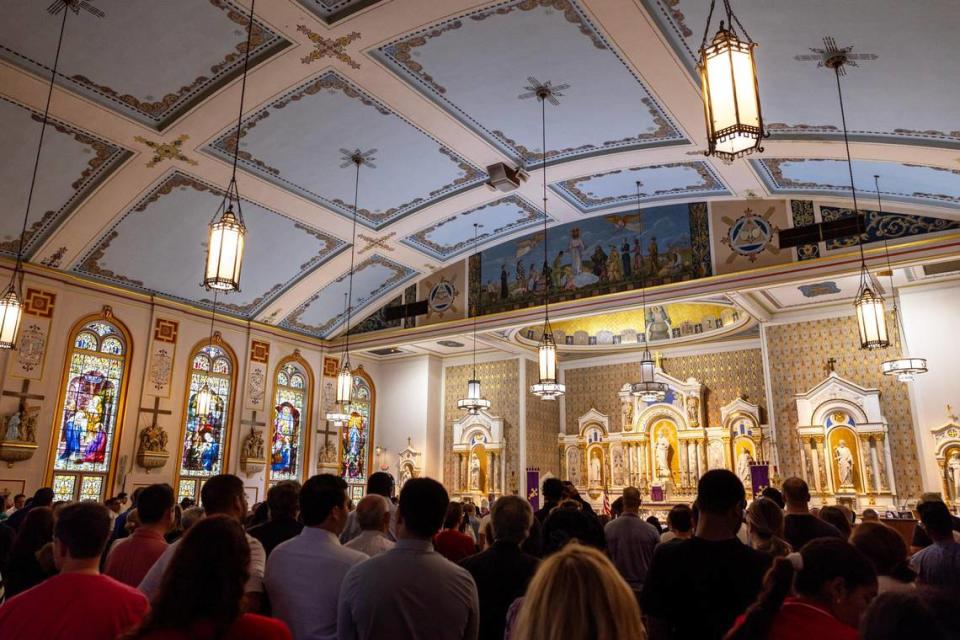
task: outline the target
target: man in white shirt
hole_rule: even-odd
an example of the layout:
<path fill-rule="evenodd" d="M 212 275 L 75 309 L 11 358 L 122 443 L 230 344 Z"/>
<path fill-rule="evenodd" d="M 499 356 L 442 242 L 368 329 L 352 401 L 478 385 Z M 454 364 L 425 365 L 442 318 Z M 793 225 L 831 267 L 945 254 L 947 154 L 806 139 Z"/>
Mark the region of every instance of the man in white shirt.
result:
<path fill-rule="evenodd" d="M 394 547 L 395 543 L 387 537 L 391 520 L 391 513 L 388 500 L 379 495 L 371 494 L 364 497 L 359 503 L 354 513 L 361 530 L 360 534 L 345 545 L 346 547 L 363 553 L 371 558 Z"/>
<path fill-rule="evenodd" d="M 24 494 L 20 493 L 13 496 L 12 505 L 4 513 L 5 517 L 10 517 L 19 510 L 22 509 L 26 498 Z"/>
<path fill-rule="evenodd" d="M 247 503 L 243 483 L 239 477 L 229 474 L 221 474 L 209 478 L 204 484 L 201 490 L 201 502 L 206 515 L 224 514 L 234 518 L 242 524 L 247 512 Z M 247 612 L 260 610 L 263 587 L 263 579 L 266 557 L 262 543 L 247 534 L 250 550 L 249 577 L 245 587 L 244 608 Z M 158 559 L 144 577 L 138 588 L 151 602 L 159 591 L 164 573 L 178 546 L 179 540 L 170 545 Z"/>
<path fill-rule="evenodd" d="M 468 571 L 448 561 L 433 549 L 432 540 L 443 524 L 449 502 L 447 492 L 440 483 L 428 478 L 412 478 L 405 483 L 401 492 L 396 524 L 398 540 L 394 548 L 355 566 L 346 574 L 340 589 L 338 624 L 339 640 L 350 640 L 474 640 L 478 637 L 479 613 L 478 594 L 473 578 Z"/>
<path fill-rule="evenodd" d="M 338 538 L 344 527 L 349 511 L 347 484 L 343 479 L 331 474 L 319 474 L 308 479 L 301 489 L 299 496 L 301 518 L 305 526 L 299 535 L 275 547 L 268 560 L 264 580 L 274 616 L 287 624 L 296 640 L 337 640 L 337 605 L 342 579 L 350 568 L 368 558 L 366 554 L 342 546 Z"/>
<path fill-rule="evenodd" d="M 395 487 L 395 482 L 393 476 L 385 472 L 379 471 L 371 474 L 367 482 L 367 495 L 378 495 L 383 497 L 387 500 L 391 514 L 391 521 L 387 536 L 392 540 L 396 540 L 396 531 L 395 522 L 396 506 L 392 500 Z M 349 515 L 343 531 L 340 535 L 340 542 L 345 545 L 361 533 L 361 528 L 357 519 L 357 514 L 354 510 Z"/>

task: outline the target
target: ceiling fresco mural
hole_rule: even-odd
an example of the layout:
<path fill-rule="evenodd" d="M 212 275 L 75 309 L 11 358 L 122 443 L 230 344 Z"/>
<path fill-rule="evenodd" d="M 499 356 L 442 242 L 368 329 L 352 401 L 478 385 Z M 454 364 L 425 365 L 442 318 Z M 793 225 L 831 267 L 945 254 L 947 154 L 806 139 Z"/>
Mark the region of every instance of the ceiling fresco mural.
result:
<path fill-rule="evenodd" d="M 824 49 L 824 37 L 834 37 L 838 48 L 852 47 L 852 53 L 864 55 L 843 79 L 849 130 L 855 139 L 921 141 L 927 145 L 960 146 L 960 130 L 954 105 L 960 103 L 960 83 L 942 81 L 955 75 L 953 56 L 944 55 L 944 43 L 953 41 L 960 30 L 960 11 L 951 0 L 909 4 L 887 0 L 806 0 L 800 3 L 787 0 L 738 0 L 733 7 L 750 36 L 759 43 L 756 60 L 765 122 L 775 137 L 806 138 L 838 137 L 842 134 L 835 79 L 831 71 L 818 67 L 819 50 Z M 707 18 L 709 2 L 698 0 L 641 0 L 692 74 Z M 896 88 L 892 92 L 888 79 L 896 78 Z"/>
<path fill-rule="evenodd" d="M 240 163 L 245 169 L 351 219 L 354 191 L 354 166 L 349 156 L 357 150 L 366 157 L 362 170 L 358 221 L 369 228 L 379 229 L 442 198 L 483 182 L 486 174 L 457 155 L 334 71 L 328 71 L 281 96 L 245 118 L 240 131 Z M 232 127 L 206 149 L 227 160 L 232 161 L 237 131 Z M 416 166 L 409 161 L 416 157 Z"/>
<path fill-rule="evenodd" d="M 96 7 L 106 15 L 101 19 L 83 11 L 67 23 L 57 81 L 68 89 L 148 126 L 162 129 L 192 106 L 241 72 L 246 41 L 247 8 L 228 0 L 165 0 L 161 2 L 132 2 L 128 0 L 97 0 Z M 51 18 L 46 9 L 48 3 L 18 0 L 4 6 L 4 20 L 0 21 L 0 58 L 49 78 L 60 22 Z M 291 44 L 258 20 L 255 24 L 251 54 L 252 65 Z"/>
<path fill-rule="evenodd" d="M 550 82 L 556 89 L 559 106 L 547 105 L 548 159 L 564 159 L 628 148 L 683 143 L 684 137 L 638 77 L 577 4 L 569 0 L 532 1 L 510 0 L 444 20 L 378 48 L 374 56 L 492 144 L 523 164 L 539 164 L 544 156 L 540 139 L 540 107 L 533 93 L 536 84 Z"/>
<path fill-rule="evenodd" d="M 139 291 L 154 293 L 209 308 L 213 303 L 213 294 L 204 290 L 200 282 L 206 248 L 207 224 L 222 201 L 221 190 L 184 173 L 172 172 L 156 185 L 112 226 L 74 268 L 76 272 Z M 217 298 L 217 309 L 243 317 L 250 317 L 287 287 L 324 263 L 346 246 L 343 241 L 244 199 L 241 209 L 248 229 L 240 291 Z"/>
<path fill-rule="evenodd" d="M 45 138 L 45 147 L 41 157 L 43 172 L 39 175 L 28 221 L 25 250 L 28 256 L 56 225 L 72 212 L 87 194 L 131 154 L 128 150 L 61 122 L 49 121 Z M 0 217 L 0 253 L 16 256 L 22 219 L 28 196 L 31 176 L 43 115 L 7 100 L 0 99 L 0 155 L 5 159 L 0 168 L 0 185 L 3 189 L 5 214 Z"/>
<path fill-rule="evenodd" d="M 572 204 L 582 213 L 591 213 L 635 204 L 637 197 L 637 182 L 640 181 L 640 202 L 646 203 L 679 198 L 709 195 L 725 195 L 729 192 L 707 162 L 700 161 L 664 164 L 613 170 L 598 174 L 571 179 L 552 184 L 551 188 Z"/>

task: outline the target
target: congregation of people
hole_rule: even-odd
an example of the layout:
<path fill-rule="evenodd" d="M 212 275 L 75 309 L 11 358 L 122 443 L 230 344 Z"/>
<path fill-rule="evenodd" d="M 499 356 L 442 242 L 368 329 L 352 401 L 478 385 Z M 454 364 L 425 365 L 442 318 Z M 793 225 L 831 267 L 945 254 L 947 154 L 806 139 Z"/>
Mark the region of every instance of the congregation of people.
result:
<path fill-rule="evenodd" d="M 51 488 L 41 488 L 29 499 L 15 495 L 0 520 L 0 635 L 1 639 L 296 640 L 320 639 L 483 640 L 757 639 L 882 640 L 913 637 L 934 640 L 960 637 L 960 522 L 936 494 L 925 494 L 915 508 L 919 521 L 910 543 L 869 508 L 858 516 L 843 506 L 814 508 L 806 482 L 792 477 L 749 502 L 737 474 L 714 469 L 700 477 L 695 503 L 672 506 L 663 527 L 656 517 L 643 518 L 641 491 L 629 486 L 605 513 L 597 513 L 572 484 L 553 477 L 544 480 L 539 510 L 519 495 L 491 496 L 481 505 L 451 500 L 442 484 L 430 478 L 407 479 L 397 497 L 392 475 L 381 472 L 370 475 L 366 495 L 353 506 L 345 480 L 330 474 L 315 475 L 302 484 L 288 480 L 271 486 L 265 502 L 249 508 L 242 479 L 220 474 L 203 483 L 199 505 L 177 499 L 171 486 L 157 483 L 105 502 L 55 502 Z"/>

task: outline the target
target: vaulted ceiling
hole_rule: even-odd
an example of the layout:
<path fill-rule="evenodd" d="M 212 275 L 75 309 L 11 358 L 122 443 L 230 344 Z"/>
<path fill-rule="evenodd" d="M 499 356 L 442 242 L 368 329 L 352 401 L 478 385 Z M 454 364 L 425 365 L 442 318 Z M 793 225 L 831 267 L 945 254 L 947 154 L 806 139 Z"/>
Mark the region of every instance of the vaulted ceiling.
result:
<path fill-rule="evenodd" d="M 733 6 L 756 42 L 761 95 L 771 134 L 763 154 L 727 163 L 702 156 L 705 140 L 698 82 L 693 67 L 710 3 L 706 0 L 511 0 L 493 3 L 458 0 L 262 0 L 257 3 L 250 74 L 238 140 L 236 130 L 248 0 L 88 0 L 106 15 L 100 19 L 85 10 L 69 16 L 26 247 L 30 261 L 135 290 L 209 308 L 213 297 L 199 286 L 206 229 L 229 179 L 232 154 L 239 143 L 239 187 L 250 232 L 241 292 L 217 300 L 226 312 L 326 338 L 340 330 L 350 253 L 353 165 L 343 161 L 353 151 L 369 152 L 372 165 L 361 168 L 354 306 L 362 314 L 396 295 L 402 287 L 470 251 L 475 222 L 482 223 L 481 246 L 497 245 L 542 222 L 540 104 L 528 95 L 533 81 L 563 85 L 558 106 L 546 105 L 550 224 L 633 207 L 638 179 L 643 203 L 799 195 L 842 202 L 848 194 L 834 78 L 815 60 L 826 36 L 861 55 L 844 79 L 857 188 L 872 191 L 874 174 L 880 174 L 883 194 L 904 210 L 960 220 L 960 84 L 954 81 L 960 14 L 954 0 L 932 0 L 909 7 L 894 0 L 737 0 Z M 59 24 L 42 1 L 13 0 L 0 23 L 0 185 L 5 197 L 0 226 L 0 254 L 15 254 Z M 525 167 L 531 178 L 511 195 L 486 188 L 486 166 L 498 162 Z"/>

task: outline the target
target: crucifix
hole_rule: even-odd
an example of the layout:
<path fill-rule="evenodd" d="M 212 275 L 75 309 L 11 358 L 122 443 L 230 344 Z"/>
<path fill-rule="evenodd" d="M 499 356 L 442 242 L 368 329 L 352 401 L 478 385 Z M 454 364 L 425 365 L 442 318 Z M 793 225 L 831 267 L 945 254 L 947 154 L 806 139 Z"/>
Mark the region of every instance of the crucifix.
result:
<path fill-rule="evenodd" d="M 152 417 L 150 427 L 158 427 L 157 420 L 158 415 L 172 415 L 172 410 L 162 410 L 159 408 L 160 400 L 159 396 L 154 396 L 154 404 L 152 408 L 148 407 L 139 407 L 139 413 L 150 413 Z"/>
<path fill-rule="evenodd" d="M 253 410 L 252 415 L 250 419 L 241 419 L 239 423 L 243 426 L 250 426 L 252 431 L 253 427 L 265 427 L 266 423 L 262 421 L 257 421 L 257 410 Z"/>
<path fill-rule="evenodd" d="M 827 359 L 827 364 L 826 368 L 828 372 L 834 372 L 835 370 L 835 366 L 837 361 L 835 358 L 831 357 Z"/>
<path fill-rule="evenodd" d="M 23 413 L 26 409 L 26 400 L 43 400 L 45 396 L 38 394 L 29 394 L 29 388 L 31 381 L 28 379 L 23 379 L 20 392 L 5 390 L 2 391 L 2 396 L 7 397 L 14 397 L 19 398 L 18 410 Z"/>

